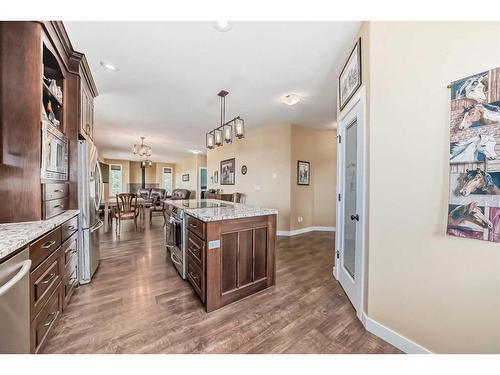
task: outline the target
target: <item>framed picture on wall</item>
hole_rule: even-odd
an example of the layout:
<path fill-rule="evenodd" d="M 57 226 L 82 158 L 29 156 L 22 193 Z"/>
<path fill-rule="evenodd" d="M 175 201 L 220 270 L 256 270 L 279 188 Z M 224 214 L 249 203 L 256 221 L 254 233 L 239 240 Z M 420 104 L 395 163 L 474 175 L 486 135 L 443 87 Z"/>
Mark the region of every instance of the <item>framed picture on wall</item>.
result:
<path fill-rule="evenodd" d="M 235 159 L 233 158 L 231 159 L 225 160 L 220 162 L 221 186 L 222 185 L 234 185 L 235 183 Z"/>
<path fill-rule="evenodd" d="M 310 163 L 306 161 L 300 161 L 300 159 L 297 163 L 297 184 L 300 185 L 309 185 L 310 183 Z"/>
<path fill-rule="evenodd" d="M 214 171 L 213 177 L 213 181 L 216 185 L 219 181 L 219 175 L 218 171 Z"/>
<path fill-rule="evenodd" d="M 349 57 L 340 74 L 338 83 L 339 97 L 339 102 L 340 110 L 342 110 L 361 85 L 362 81 L 361 72 L 361 38 L 359 38 L 349 56 Z"/>
<path fill-rule="evenodd" d="M 183 174 L 182 177 L 182 181 L 185 182 L 189 181 L 189 174 Z"/>

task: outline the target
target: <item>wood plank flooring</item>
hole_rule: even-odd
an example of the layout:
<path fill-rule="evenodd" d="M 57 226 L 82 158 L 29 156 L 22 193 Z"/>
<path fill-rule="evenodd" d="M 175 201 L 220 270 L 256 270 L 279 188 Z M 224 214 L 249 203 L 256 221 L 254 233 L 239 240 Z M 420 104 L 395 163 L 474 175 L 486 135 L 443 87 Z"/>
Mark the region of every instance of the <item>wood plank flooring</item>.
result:
<path fill-rule="evenodd" d="M 400 353 L 396 348 L 364 330 L 340 285 L 332 277 L 334 233 L 315 232 L 291 238 L 280 238 L 277 242 L 277 278 L 275 286 L 211 313 L 206 313 L 201 303 L 188 283 L 181 279 L 170 262 L 166 260 L 164 245 L 164 232 L 161 218 L 154 218 L 152 227 L 135 231 L 132 223 L 123 223 L 121 236 L 116 236 L 113 230 L 101 236 L 101 263 L 91 284 L 81 286 L 77 289 L 67 310 L 62 316 L 53 336 L 48 343 L 44 353 Z"/>

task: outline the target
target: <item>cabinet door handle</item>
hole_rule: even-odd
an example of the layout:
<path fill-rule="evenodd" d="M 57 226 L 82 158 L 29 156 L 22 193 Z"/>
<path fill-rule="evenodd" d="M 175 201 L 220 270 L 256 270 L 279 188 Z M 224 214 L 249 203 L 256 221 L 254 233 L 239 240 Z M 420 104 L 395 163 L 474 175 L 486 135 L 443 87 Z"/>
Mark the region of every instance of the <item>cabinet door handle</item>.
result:
<path fill-rule="evenodd" d="M 39 283 L 43 284 L 47 284 L 51 282 L 55 277 L 57 275 L 54 273 L 52 273 L 48 275 Z"/>
<path fill-rule="evenodd" d="M 52 192 L 59 193 L 59 192 L 62 193 L 65 191 L 61 189 L 57 189 Z"/>
<path fill-rule="evenodd" d="M 57 312 L 52 312 L 52 313 L 48 315 L 49 321 L 48 321 L 42 325 L 44 326 L 42 327 L 46 327 L 51 325 L 55 319 L 57 315 L 56 316 Z"/>
<path fill-rule="evenodd" d="M 199 276 L 195 274 L 191 271 L 188 273 L 190 277 L 194 279 L 196 281 L 198 280 Z"/>
<path fill-rule="evenodd" d="M 54 208 L 60 208 L 63 206 L 59 204 L 54 206 L 52 207 Z"/>
<path fill-rule="evenodd" d="M 67 229 L 71 231 L 76 229 L 75 226 L 69 226 Z"/>
<path fill-rule="evenodd" d="M 57 242 L 53 240 L 51 241 L 49 241 L 45 243 L 40 247 L 43 249 L 49 249 Z"/>

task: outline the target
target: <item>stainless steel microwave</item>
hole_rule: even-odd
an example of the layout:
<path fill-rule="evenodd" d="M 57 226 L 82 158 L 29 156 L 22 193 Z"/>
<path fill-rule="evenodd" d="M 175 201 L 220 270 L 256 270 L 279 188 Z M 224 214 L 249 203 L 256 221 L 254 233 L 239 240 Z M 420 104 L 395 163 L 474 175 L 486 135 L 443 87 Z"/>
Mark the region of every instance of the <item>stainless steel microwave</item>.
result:
<path fill-rule="evenodd" d="M 42 151 L 41 160 L 41 178 L 47 180 L 67 181 L 68 175 L 68 141 L 65 135 L 50 123 L 42 120 L 42 143 L 41 147 Z"/>

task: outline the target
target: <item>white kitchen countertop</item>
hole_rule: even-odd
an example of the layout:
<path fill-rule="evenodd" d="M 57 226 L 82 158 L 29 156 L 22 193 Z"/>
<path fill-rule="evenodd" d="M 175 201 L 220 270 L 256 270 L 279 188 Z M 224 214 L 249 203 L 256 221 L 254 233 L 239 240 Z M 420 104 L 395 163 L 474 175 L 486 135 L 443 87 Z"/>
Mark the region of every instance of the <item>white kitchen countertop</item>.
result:
<path fill-rule="evenodd" d="M 11 223 L 0 224 L 0 261 L 4 258 L 50 231 L 70 219 L 79 214 L 79 210 L 68 210 L 63 213 L 47 220 Z"/>
<path fill-rule="evenodd" d="M 188 214 L 205 222 L 228 220 L 248 217 L 263 216 L 278 214 L 278 210 L 271 208 L 265 208 L 236 203 L 213 199 L 209 199 L 197 200 L 206 202 L 221 203 L 225 205 L 225 207 L 204 208 L 188 208 L 183 205 L 190 201 L 188 200 L 170 200 L 166 199 L 165 203 L 182 209 Z M 189 200 L 191 201 L 197 201 L 196 200 Z"/>

